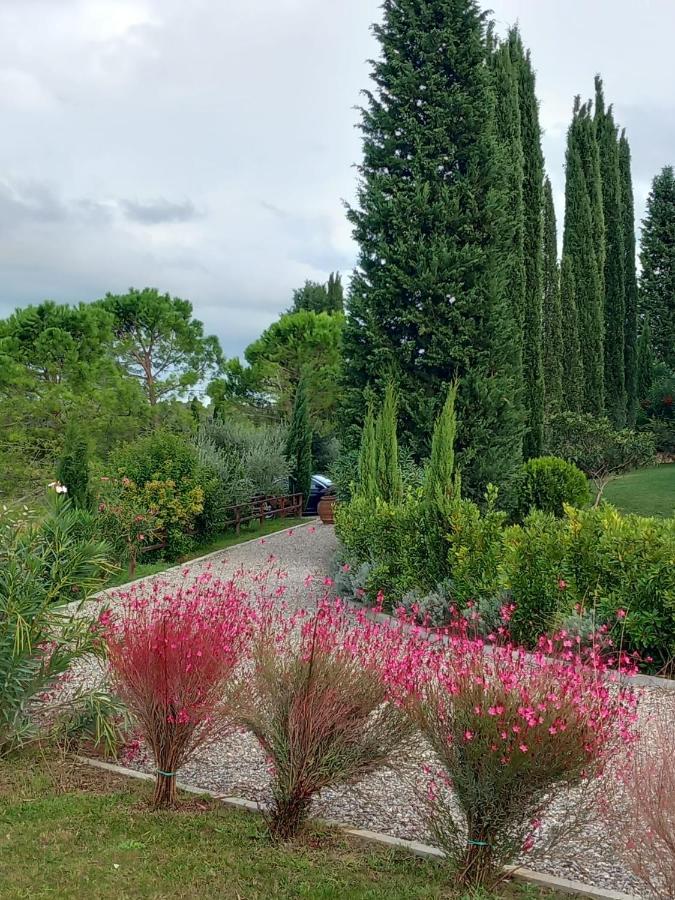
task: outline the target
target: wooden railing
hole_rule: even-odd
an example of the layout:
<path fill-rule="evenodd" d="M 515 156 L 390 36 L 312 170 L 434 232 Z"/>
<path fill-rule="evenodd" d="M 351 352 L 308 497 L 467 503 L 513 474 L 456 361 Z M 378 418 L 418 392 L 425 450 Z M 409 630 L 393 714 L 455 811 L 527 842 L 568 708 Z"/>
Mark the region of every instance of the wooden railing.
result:
<path fill-rule="evenodd" d="M 295 493 L 276 497 L 255 498 L 248 502 L 227 508 L 226 512 L 230 514 L 227 523 L 229 527 L 234 527 L 237 534 L 240 533 L 241 525 L 258 520 L 262 526 L 266 519 L 293 517 L 301 517 L 304 506 L 302 493 Z"/>

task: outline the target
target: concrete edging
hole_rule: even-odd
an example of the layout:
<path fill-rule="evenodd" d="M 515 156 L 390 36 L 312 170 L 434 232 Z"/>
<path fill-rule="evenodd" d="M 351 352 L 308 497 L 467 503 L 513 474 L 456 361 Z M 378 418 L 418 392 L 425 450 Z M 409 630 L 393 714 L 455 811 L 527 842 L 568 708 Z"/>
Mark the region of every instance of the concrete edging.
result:
<path fill-rule="evenodd" d="M 523 867 L 509 867 L 507 873 L 514 880 L 567 894 L 576 894 L 596 900 L 638 900 L 637 896 L 615 891 L 596 887 L 572 880 L 537 872 Z M 403 850 L 423 859 L 439 860 L 444 858 L 444 854 L 440 849 L 420 842 L 403 839 L 377 832 L 355 828 L 335 820 L 315 819 L 316 822 L 338 828 L 351 837 L 392 849 Z M 177 789 L 183 792 L 216 800 L 228 807 L 249 812 L 260 812 L 261 807 L 258 803 L 240 798 L 221 795 L 177 781 Z M 153 775 L 118 765 L 82 756 L 76 755 L 76 759 L 83 764 L 122 776 L 144 781 L 155 782 Z"/>

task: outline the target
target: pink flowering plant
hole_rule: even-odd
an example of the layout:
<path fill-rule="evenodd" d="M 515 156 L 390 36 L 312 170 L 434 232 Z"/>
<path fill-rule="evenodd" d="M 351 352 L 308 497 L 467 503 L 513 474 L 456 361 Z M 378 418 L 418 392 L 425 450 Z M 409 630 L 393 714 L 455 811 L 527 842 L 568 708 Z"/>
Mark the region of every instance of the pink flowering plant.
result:
<path fill-rule="evenodd" d="M 626 769 L 619 769 L 618 776 L 610 786 L 603 806 L 610 832 L 618 835 L 617 849 L 627 860 L 633 872 L 646 886 L 651 894 L 661 900 L 671 900 L 675 895 L 675 709 L 670 701 L 659 706 L 656 715 L 645 727 L 640 740 L 631 753 Z"/>
<path fill-rule="evenodd" d="M 140 491 L 135 483 L 127 478 L 116 479 L 102 477 L 99 484 L 96 505 L 101 530 L 113 544 L 117 557 L 128 565 L 128 571 L 131 578 L 135 575 L 139 555 L 159 537 L 162 527 L 157 508 L 145 492 Z"/>
<path fill-rule="evenodd" d="M 370 622 L 363 614 L 354 614 L 339 600 L 330 600 L 327 594 L 320 595 L 313 610 L 291 613 L 281 605 L 264 604 L 259 611 L 252 643 L 252 670 L 240 698 L 236 720 L 255 735 L 268 760 L 272 781 L 272 805 L 267 818 L 271 835 L 278 840 L 292 839 L 302 826 L 314 797 L 323 789 L 357 781 L 391 761 L 394 755 L 408 746 L 414 727 L 402 710 L 392 703 L 385 671 L 392 651 L 400 650 L 400 633 L 394 628 Z"/>
<path fill-rule="evenodd" d="M 636 716 L 634 693 L 609 672 L 607 660 L 592 649 L 584 650 L 564 635 L 543 642 L 534 654 L 507 643 L 486 643 L 462 633 L 462 626 L 431 643 L 411 638 L 408 665 L 398 670 L 408 672 L 407 705 L 412 717 L 436 754 L 438 765 L 426 769 L 428 782 L 425 800 L 433 836 L 457 868 L 461 880 L 465 885 L 491 887 L 503 879 L 503 867 L 534 846 L 541 821 L 552 801 L 573 787 L 588 783 L 616 758 L 617 751 L 632 740 Z"/>
<path fill-rule="evenodd" d="M 118 605 L 114 612 L 107 611 L 101 614 L 113 687 L 128 709 L 153 758 L 157 777 L 153 803 L 156 808 L 173 806 L 176 801 L 176 773 L 198 748 L 225 732 L 230 722 L 229 695 L 233 689 L 251 629 L 251 616 L 245 591 L 234 581 L 222 582 L 206 572 L 191 583 L 186 580 L 176 588 L 159 580 L 153 581 L 149 589 L 135 585 L 118 596 Z"/>

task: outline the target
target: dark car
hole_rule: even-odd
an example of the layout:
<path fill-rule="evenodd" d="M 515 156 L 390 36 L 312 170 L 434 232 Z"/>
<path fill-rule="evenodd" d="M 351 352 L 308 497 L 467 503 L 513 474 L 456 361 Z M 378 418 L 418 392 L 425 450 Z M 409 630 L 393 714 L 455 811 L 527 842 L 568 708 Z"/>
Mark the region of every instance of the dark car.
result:
<path fill-rule="evenodd" d="M 304 515 L 317 515 L 317 507 L 319 502 L 326 492 L 333 487 L 332 481 L 324 475 L 313 475 L 311 479 L 311 485 L 309 497 L 305 508 Z"/>

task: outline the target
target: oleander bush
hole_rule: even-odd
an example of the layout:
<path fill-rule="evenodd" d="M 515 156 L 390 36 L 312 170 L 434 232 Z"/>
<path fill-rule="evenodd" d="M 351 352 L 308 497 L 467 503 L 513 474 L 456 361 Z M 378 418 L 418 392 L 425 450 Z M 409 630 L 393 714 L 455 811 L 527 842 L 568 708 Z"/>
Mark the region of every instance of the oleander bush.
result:
<path fill-rule="evenodd" d="M 37 696 L 48 692 L 75 659 L 100 653 L 100 644 L 87 619 L 74 614 L 91 594 L 102 586 L 111 569 L 108 546 L 84 536 L 81 512 L 72 508 L 70 500 L 54 495 L 49 501 L 46 512 L 38 523 L 14 518 L 5 513 L 0 520 L 0 756 L 30 740 L 35 735 L 35 725 L 29 717 L 29 707 Z"/>

